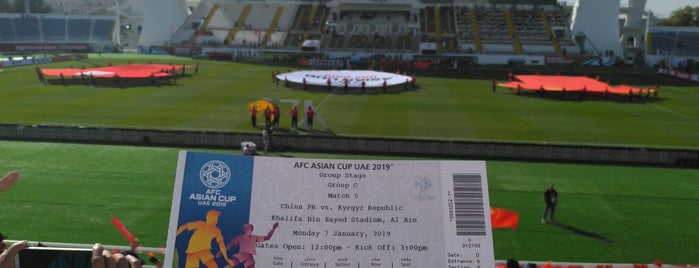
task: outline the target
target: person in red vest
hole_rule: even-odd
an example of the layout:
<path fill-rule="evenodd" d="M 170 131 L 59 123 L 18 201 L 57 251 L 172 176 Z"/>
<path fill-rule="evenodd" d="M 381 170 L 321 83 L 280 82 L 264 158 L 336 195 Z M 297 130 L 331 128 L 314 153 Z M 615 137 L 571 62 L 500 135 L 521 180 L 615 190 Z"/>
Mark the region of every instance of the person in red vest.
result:
<path fill-rule="evenodd" d="M 273 113 L 274 118 L 273 120 L 273 124 L 275 127 L 279 127 L 280 116 L 280 112 L 278 108 L 272 111 Z"/>
<path fill-rule="evenodd" d="M 386 93 L 387 89 L 387 83 L 385 79 L 384 78 L 382 89 L 383 89 L 383 93 Z"/>
<path fill-rule="evenodd" d="M 366 85 L 365 81 L 362 81 L 361 86 L 361 90 L 362 94 L 364 93 L 366 89 Z"/>
<path fill-rule="evenodd" d="M 291 128 L 295 130 L 297 129 L 298 117 L 298 109 L 297 105 L 294 105 L 290 111 L 286 113 L 289 114 L 291 117 Z"/>
<path fill-rule="evenodd" d="M 307 88 L 307 81 L 304 76 L 303 81 L 303 89 L 306 90 Z"/>
<path fill-rule="evenodd" d="M 272 122 L 271 121 L 272 111 L 268 108 L 270 107 L 266 107 L 264 111 L 265 121 L 265 127 L 270 127 Z"/>
<path fill-rule="evenodd" d="M 348 79 L 345 78 L 344 81 L 344 89 L 346 95 L 348 92 Z"/>
<path fill-rule="evenodd" d="M 249 112 L 251 118 L 252 126 L 255 127 L 256 127 L 257 115 L 257 110 L 255 106 L 254 105 L 250 107 Z"/>
<path fill-rule="evenodd" d="M 313 119 L 316 114 L 316 113 L 309 105 L 306 111 L 306 117 L 307 129 L 312 129 L 313 125 Z"/>
<path fill-rule="evenodd" d="M 38 66 L 35 69 L 35 71 L 37 75 L 40 82 L 45 84 L 45 79 L 41 70 Z"/>
<path fill-rule="evenodd" d="M 327 80 L 327 91 L 330 92 L 331 88 L 331 80 L 329 77 Z"/>
<path fill-rule="evenodd" d="M 653 91 L 654 97 L 655 98 L 657 99 L 658 94 L 659 90 L 659 85 L 657 84 L 655 84 L 654 89 L 654 93 Z"/>

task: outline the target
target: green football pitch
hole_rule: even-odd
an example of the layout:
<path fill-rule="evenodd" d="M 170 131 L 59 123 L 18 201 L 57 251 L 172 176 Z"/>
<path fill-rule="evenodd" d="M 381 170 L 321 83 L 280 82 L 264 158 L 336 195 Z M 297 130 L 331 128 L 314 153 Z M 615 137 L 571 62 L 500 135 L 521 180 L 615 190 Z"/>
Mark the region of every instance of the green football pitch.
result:
<path fill-rule="evenodd" d="M 328 95 L 325 90 L 307 91 L 274 86 L 270 75 L 274 71 L 286 72 L 288 68 L 214 61 L 201 61 L 199 74 L 177 80 L 177 84 L 164 83 L 159 87 L 145 85 L 115 88 L 107 81 L 106 86 L 97 87 L 85 86 L 79 82 L 70 86 L 52 85 L 44 86 L 39 82 L 32 66 L 6 68 L 0 75 L 0 123 L 68 125 L 252 132 L 260 130 L 251 127 L 246 105 L 262 98 L 301 100 L 312 100 L 319 114 L 333 133 L 342 135 L 500 141 L 619 145 L 694 148 L 699 147 L 699 92 L 695 88 L 662 86 L 658 101 L 627 103 L 624 96 L 611 101 L 596 100 L 578 101 L 574 94 L 563 100 L 555 96 L 539 98 L 534 95 L 518 96 L 506 88 L 492 94 L 489 81 L 447 78 L 418 77 L 418 90 L 388 94 L 344 94 L 342 89 Z M 97 65 L 136 63 L 169 63 L 195 65 L 196 61 L 185 58 L 158 57 L 148 58 L 128 54 L 117 57 L 104 54 L 82 61 L 61 62 L 43 65 L 42 68 L 91 67 Z M 289 126 L 289 118 L 282 114 L 281 126 Z M 291 108 L 289 104 L 281 104 L 281 109 L 285 111 Z"/>
<path fill-rule="evenodd" d="M 699 109 L 696 105 L 699 93 L 692 87 L 662 87 L 659 101 L 643 103 L 595 100 L 580 101 L 518 96 L 507 90 L 491 93 L 488 81 L 418 77 L 419 90 L 390 94 L 333 94 L 286 89 L 272 85 L 271 72 L 287 68 L 225 62 L 200 61 L 200 74 L 177 80 L 177 85 L 119 87 L 41 85 L 32 67 L 6 68 L 0 75 L 0 123 L 8 123 L 259 132 L 250 126 L 246 104 L 261 98 L 313 100 L 329 129 L 339 135 L 592 144 L 695 148 L 699 147 Z M 495 258 L 547 261 L 648 263 L 660 258 L 667 263 L 699 263 L 695 248 L 699 246 L 696 220 L 699 215 L 699 174 L 698 170 L 492 161 L 487 163 L 491 205 L 520 212 L 520 224 L 517 230 L 494 230 Z M 164 246 L 178 149 L 141 147 L 16 142 L 4 141 L 0 143 L 0 174 L 16 169 L 21 173 L 19 184 L 0 196 L 3 212 L 0 230 L 12 239 L 80 243 L 127 244 L 108 219 L 116 215 L 147 246 Z M 42 68 L 58 68 L 150 61 L 159 63 L 196 64 L 190 59 L 129 55 L 95 55 L 88 60 L 47 64 Z M 549 183 L 555 183 L 562 198 L 556 215 L 561 225 L 540 224 L 542 192 Z M 366 156 L 285 153 L 294 157 L 327 158 L 377 158 Z"/>

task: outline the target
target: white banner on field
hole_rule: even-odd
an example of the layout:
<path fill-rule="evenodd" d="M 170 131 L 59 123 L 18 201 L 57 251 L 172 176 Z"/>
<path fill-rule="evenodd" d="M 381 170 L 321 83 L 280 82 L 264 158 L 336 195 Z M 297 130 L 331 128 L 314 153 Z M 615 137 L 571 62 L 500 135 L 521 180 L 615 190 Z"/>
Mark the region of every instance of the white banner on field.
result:
<path fill-rule="evenodd" d="M 401 85 L 412 82 L 412 78 L 409 76 L 385 72 L 366 70 L 317 70 L 315 71 L 298 71 L 280 74 L 276 77 L 281 81 L 289 81 L 290 83 L 303 84 L 311 85 L 318 86 L 327 86 L 329 81 L 331 87 L 344 87 L 346 82 L 348 87 L 357 88 L 361 88 L 364 81 L 366 87 L 384 87 L 384 80 L 387 86 Z"/>
<path fill-rule="evenodd" d="M 165 267 L 219 267 L 240 265 L 270 268 L 320 267 L 395 268 L 400 267 L 465 268 L 495 267 L 485 161 L 340 160 L 285 158 L 181 152 L 175 184 L 165 260 Z"/>

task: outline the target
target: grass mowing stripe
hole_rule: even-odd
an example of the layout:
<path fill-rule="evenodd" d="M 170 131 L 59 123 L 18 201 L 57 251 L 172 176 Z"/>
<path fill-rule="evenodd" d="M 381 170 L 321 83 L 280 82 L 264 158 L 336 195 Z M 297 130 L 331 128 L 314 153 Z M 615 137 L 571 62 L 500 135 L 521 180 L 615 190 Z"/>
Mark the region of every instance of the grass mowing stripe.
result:
<path fill-rule="evenodd" d="M 667 108 L 662 107 L 654 104 L 651 104 L 649 105 L 660 110 L 674 114 L 678 116 L 683 117 L 687 119 L 692 119 L 692 117 L 688 115 L 683 114 L 669 109 Z"/>

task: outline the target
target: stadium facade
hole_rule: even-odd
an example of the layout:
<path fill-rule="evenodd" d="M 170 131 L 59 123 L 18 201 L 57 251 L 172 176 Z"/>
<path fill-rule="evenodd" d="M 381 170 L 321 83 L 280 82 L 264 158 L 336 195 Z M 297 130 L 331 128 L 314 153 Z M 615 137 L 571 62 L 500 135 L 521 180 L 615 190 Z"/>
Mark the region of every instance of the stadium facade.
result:
<path fill-rule="evenodd" d="M 3 51 L 41 50 L 43 44 L 67 44 L 93 51 L 130 49 L 148 53 L 215 53 L 258 56 L 258 51 L 304 51 L 317 52 L 330 57 L 364 57 L 368 54 L 379 53 L 393 56 L 458 55 L 483 64 L 496 64 L 519 62 L 530 65 L 556 64 L 611 65 L 623 60 L 627 64 L 677 63 L 696 56 L 699 46 L 699 31 L 691 28 L 653 27 L 654 17 L 645 7 L 646 0 L 629 0 L 626 6 L 621 6 L 621 0 L 578 0 L 572 3 L 550 0 L 323 0 L 316 1 L 192 0 L 114 0 L 46 0 L 58 14 L 0 14 L 0 25 L 8 25 L 0 30 L 0 41 Z"/>

